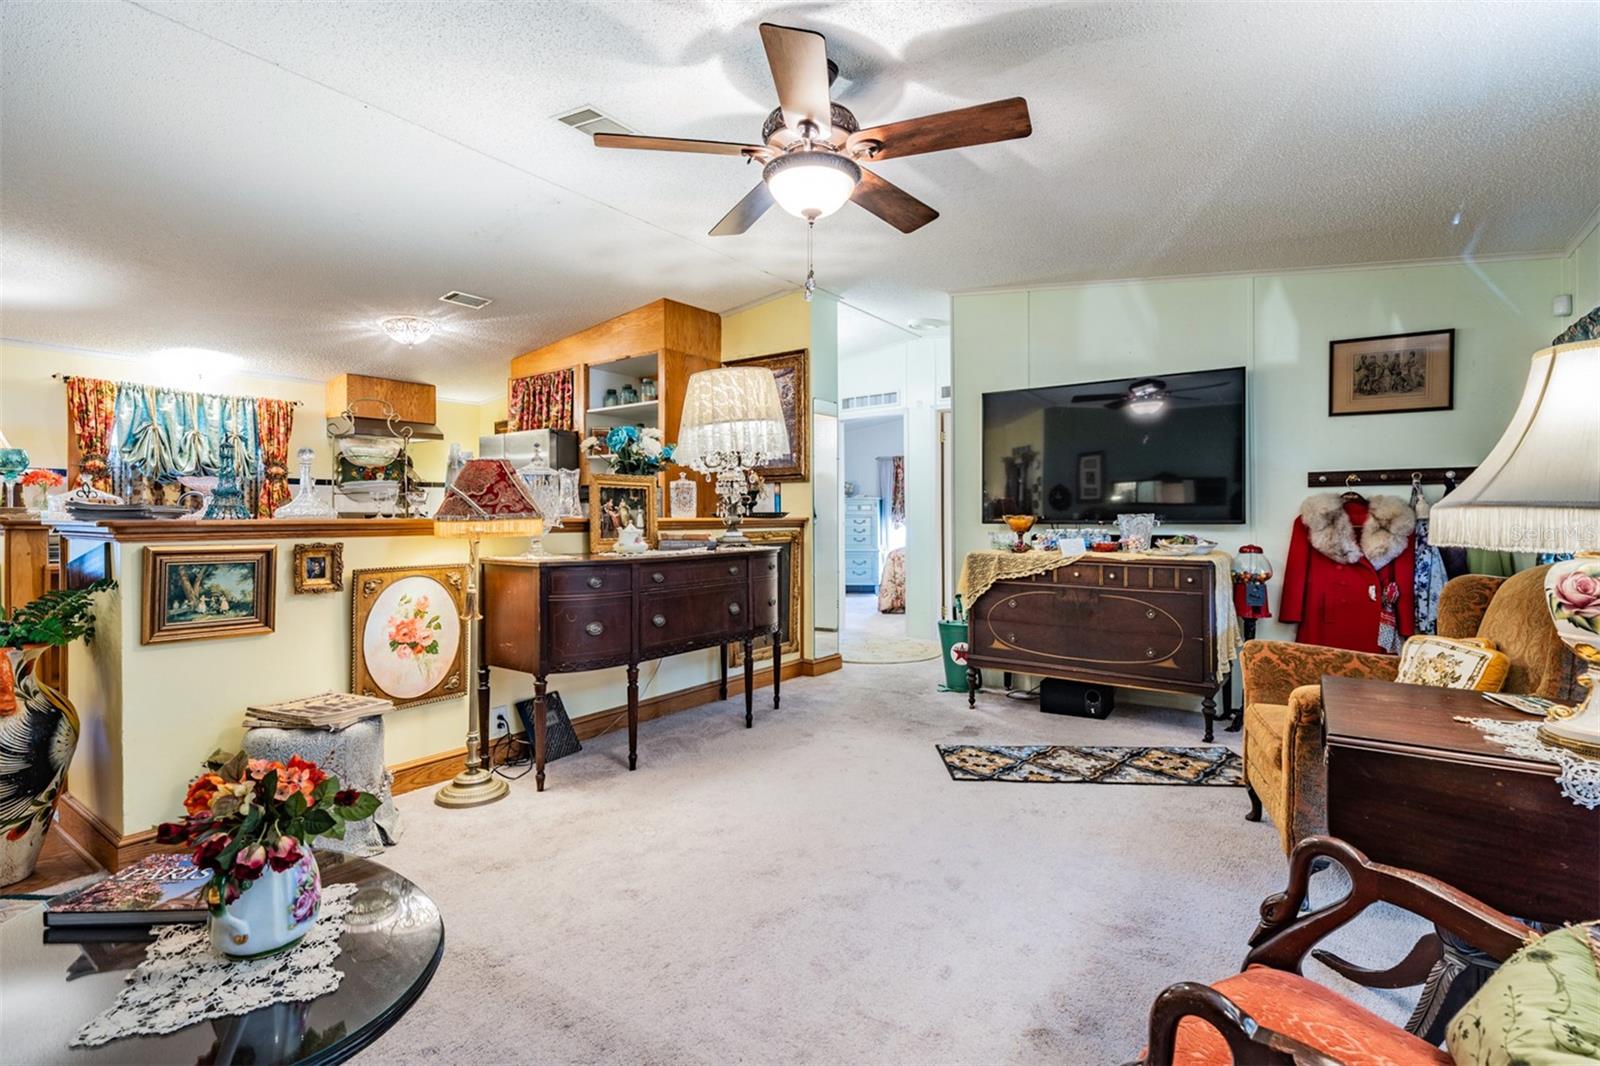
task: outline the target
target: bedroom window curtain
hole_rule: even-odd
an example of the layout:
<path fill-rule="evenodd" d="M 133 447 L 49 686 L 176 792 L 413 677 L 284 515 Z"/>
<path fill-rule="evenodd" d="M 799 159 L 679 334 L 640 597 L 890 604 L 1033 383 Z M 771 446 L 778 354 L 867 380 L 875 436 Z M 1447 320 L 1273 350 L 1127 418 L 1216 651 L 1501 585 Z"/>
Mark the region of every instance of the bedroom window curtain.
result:
<path fill-rule="evenodd" d="M 291 494 L 287 484 L 289 444 L 293 425 L 293 402 L 278 399 L 256 398 L 255 413 L 261 451 L 261 480 L 257 511 L 258 516 L 270 517 L 277 507 L 288 501 Z"/>
<path fill-rule="evenodd" d="M 574 372 L 570 368 L 514 379 L 510 383 L 508 421 L 511 431 L 519 431 L 544 428 L 570 430 L 574 427 Z"/>
<path fill-rule="evenodd" d="M 903 525 L 905 518 L 904 479 L 904 458 L 901 456 L 877 458 L 878 476 L 878 494 L 888 507 L 890 521 L 895 525 Z"/>
<path fill-rule="evenodd" d="M 163 497 L 159 485 L 173 482 L 180 476 L 215 476 L 218 472 L 219 445 L 225 433 L 234 440 L 235 470 L 246 498 L 259 506 L 261 446 L 257 425 L 255 398 L 185 392 L 123 382 L 118 388 L 110 460 L 112 491 L 127 498 Z"/>
<path fill-rule="evenodd" d="M 95 487 L 103 491 L 110 488 L 109 461 L 118 387 L 113 381 L 82 377 L 71 377 L 66 381 L 69 425 L 74 436 L 79 458 L 78 472 L 90 475 Z"/>

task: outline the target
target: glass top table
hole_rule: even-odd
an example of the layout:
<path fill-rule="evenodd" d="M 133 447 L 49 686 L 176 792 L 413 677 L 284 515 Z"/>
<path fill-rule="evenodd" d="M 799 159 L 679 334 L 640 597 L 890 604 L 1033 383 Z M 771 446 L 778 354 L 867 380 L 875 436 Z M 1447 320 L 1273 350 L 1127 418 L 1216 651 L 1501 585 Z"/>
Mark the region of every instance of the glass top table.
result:
<path fill-rule="evenodd" d="M 127 1037 L 89 1048 L 68 1047 L 81 1026 L 114 1002 L 130 971 L 144 959 L 147 939 L 45 943 L 42 905 L 0 924 L 0 1044 L 5 1062 L 21 1064 L 116 1064 L 189 1062 L 207 1064 L 331 1064 L 345 1061 L 389 1029 L 410 1007 L 427 986 L 443 954 L 444 927 L 435 903 L 407 878 L 371 860 L 318 853 L 323 884 L 353 883 L 358 885 L 335 967 L 345 975 L 337 990 L 309 1002 L 276 1004 L 244 1015 L 208 1020 L 165 1035 Z"/>

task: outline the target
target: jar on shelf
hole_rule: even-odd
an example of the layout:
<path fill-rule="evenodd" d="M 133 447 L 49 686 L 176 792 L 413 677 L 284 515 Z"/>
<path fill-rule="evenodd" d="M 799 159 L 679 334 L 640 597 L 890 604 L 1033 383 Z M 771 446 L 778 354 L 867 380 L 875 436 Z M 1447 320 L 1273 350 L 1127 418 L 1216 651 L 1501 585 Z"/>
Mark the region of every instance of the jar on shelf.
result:
<path fill-rule="evenodd" d="M 636 388 L 630 384 L 622 386 L 621 393 L 621 402 L 624 404 L 634 404 L 639 402 L 639 394 Z"/>
<path fill-rule="evenodd" d="M 614 389 L 606 389 L 603 397 L 602 404 L 603 407 L 613 407 L 619 404 L 618 390 Z"/>
<path fill-rule="evenodd" d="M 652 401 L 656 400 L 658 395 L 656 381 L 652 378 L 646 377 L 641 380 L 639 392 L 641 398 L 645 401 Z"/>

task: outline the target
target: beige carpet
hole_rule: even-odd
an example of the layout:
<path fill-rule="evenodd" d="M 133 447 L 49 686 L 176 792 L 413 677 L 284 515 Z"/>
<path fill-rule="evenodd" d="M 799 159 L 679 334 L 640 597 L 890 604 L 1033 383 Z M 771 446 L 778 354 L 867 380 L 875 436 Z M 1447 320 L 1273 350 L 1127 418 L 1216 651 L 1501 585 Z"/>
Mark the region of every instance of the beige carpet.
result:
<path fill-rule="evenodd" d="M 472 811 L 442 811 L 425 791 L 401 797 L 407 835 L 387 860 L 435 896 L 447 926 L 446 954 L 432 986 L 404 1019 L 358 1060 L 365 1063 L 1061 1063 L 1073 1066 L 1125 1062 L 1139 1050 L 1150 999 L 1173 980 L 1213 978 L 1237 970 L 1262 897 L 1282 887 L 1284 863 L 1271 825 L 1246 823 L 1243 790 L 1100 785 L 1002 789 L 952 783 L 935 743 L 1197 744 L 1199 715 L 1123 706 L 1106 722 L 1041 715 L 1035 706 L 985 694 L 970 712 L 962 695 L 937 693 L 939 662 L 905 666 L 859 666 L 786 684 L 781 712 L 761 696 L 754 730 L 743 729 L 740 699 L 642 725 L 640 770 L 627 773 L 623 734 L 586 741 L 584 752 L 551 765 L 547 793 L 535 795 L 530 777 L 513 784 L 509 800 Z M 1396 961 L 1422 926 L 1391 912 L 1369 915 L 1334 945 L 1362 965 Z M 1403 1019 L 1411 993 L 1362 993 L 1364 1003 Z M 1349 988 L 1314 962 L 1307 974 Z"/>

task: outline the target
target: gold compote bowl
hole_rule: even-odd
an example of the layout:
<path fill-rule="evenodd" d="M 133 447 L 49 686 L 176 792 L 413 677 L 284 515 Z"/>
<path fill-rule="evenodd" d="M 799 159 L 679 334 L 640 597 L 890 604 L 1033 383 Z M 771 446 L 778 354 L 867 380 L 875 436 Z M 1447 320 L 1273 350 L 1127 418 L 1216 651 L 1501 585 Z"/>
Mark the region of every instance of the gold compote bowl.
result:
<path fill-rule="evenodd" d="M 1036 516 L 1029 514 L 1025 515 L 1004 515 L 1004 521 L 1015 534 L 1017 539 L 1012 551 L 1023 552 L 1030 550 L 1023 538 L 1035 524 L 1037 520 Z"/>

